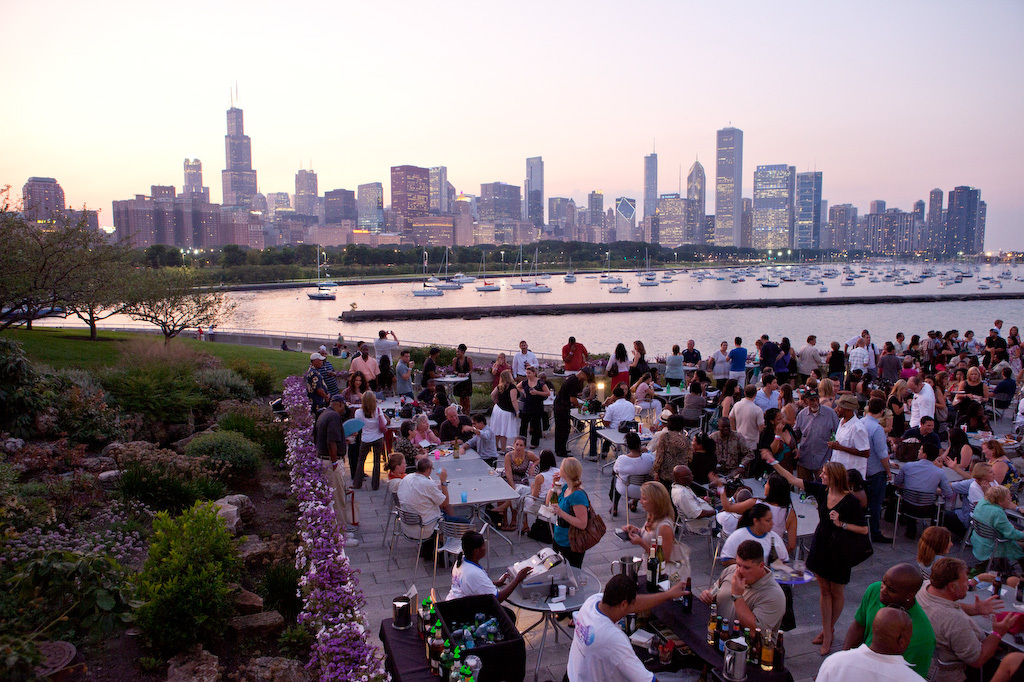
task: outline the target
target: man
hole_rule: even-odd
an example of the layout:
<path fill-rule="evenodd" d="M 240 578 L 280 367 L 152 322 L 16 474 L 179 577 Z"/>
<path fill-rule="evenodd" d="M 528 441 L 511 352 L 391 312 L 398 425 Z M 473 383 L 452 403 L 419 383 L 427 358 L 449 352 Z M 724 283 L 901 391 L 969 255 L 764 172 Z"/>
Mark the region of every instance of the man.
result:
<path fill-rule="evenodd" d="M 843 682 L 847 680 L 867 679 L 888 680 L 895 682 L 920 682 L 926 678 L 908 666 L 904 658 L 908 645 L 918 630 L 909 615 L 895 608 L 881 608 L 871 621 L 874 637 L 871 644 L 863 643 L 856 650 L 836 652 L 824 661 L 818 671 L 817 682 Z"/>
<path fill-rule="evenodd" d="M 914 394 L 911 403 L 911 414 L 909 424 L 911 428 L 919 426 L 923 417 L 935 418 L 935 396 L 934 391 L 930 385 L 922 379 L 920 375 L 915 375 L 908 380 L 908 389 Z"/>
<path fill-rule="evenodd" d="M 741 628 L 761 628 L 762 632 L 778 630 L 786 609 L 786 599 L 784 593 L 765 564 L 764 550 L 757 541 L 747 540 L 740 544 L 736 553 L 736 562 L 723 570 L 721 575 L 710 590 L 704 590 L 699 597 L 706 604 L 717 603 L 717 613 L 728 621 L 739 620 Z"/>
<path fill-rule="evenodd" d="M 861 370 L 863 374 L 867 372 L 868 364 L 868 352 L 865 346 L 865 342 L 863 338 L 857 338 L 854 342 L 854 344 L 849 353 L 848 357 L 851 373 L 857 370 Z"/>
<path fill-rule="evenodd" d="M 318 350 L 319 354 L 324 357 L 323 363 L 320 369 L 321 374 L 324 379 L 325 387 L 329 395 L 333 395 L 339 392 L 338 382 L 337 379 L 341 373 L 336 372 L 329 358 L 329 354 L 325 345 L 321 345 Z"/>
<path fill-rule="evenodd" d="M 889 457 L 888 442 L 884 428 L 880 423 L 886 408 L 885 399 L 875 397 L 868 401 L 867 414 L 861 421 L 868 434 L 870 445 L 866 471 L 866 493 L 868 500 L 869 526 L 872 542 L 877 543 L 892 541 L 882 534 L 880 528 L 880 518 L 886 485 L 891 475 Z"/>
<path fill-rule="evenodd" d="M 877 361 L 879 356 L 879 352 L 872 340 L 870 334 L 866 334 L 864 338 L 864 347 L 867 352 L 868 358 L 868 364 L 864 376 L 873 378 L 877 376 Z"/>
<path fill-rule="evenodd" d="M 429 412 L 432 408 L 435 395 L 438 389 L 436 387 L 436 382 L 434 378 L 431 378 L 426 381 L 426 385 L 416 396 L 416 400 Z"/>
<path fill-rule="evenodd" d="M 525 371 L 528 366 L 536 368 L 538 365 L 537 359 L 534 353 L 528 349 L 528 343 L 523 339 L 519 344 L 520 352 L 514 355 L 511 366 L 514 379 L 518 382 L 527 377 Z"/>
<path fill-rule="evenodd" d="M 946 500 L 947 504 L 953 503 L 954 493 L 939 461 L 940 449 L 929 444 L 921 447 L 917 461 L 906 463 L 901 466 L 895 477 L 894 483 L 896 487 L 915 492 L 933 495 L 938 491 Z M 924 507 L 912 505 L 904 501 L 901 508 L 910 511 L 919 512 L 918 515 L 932 514 L 935 510 L 935 504 Z M 917 531 L 917 520 L 907 518 L 906 538 L 915 539 Z"/>
<path fill-rule="evenodd" d="M 390 387 L 393 379 L 395 366 L 392 351 L 398 347 L 399 341 L 393 330 L 389 332 L 384 330 L 380 330 L 377 338 L 374 342 L 374 352 L 379 368 L 378 382 L 379 390 L 383 390 Z M 392 336 L 391 340 L 386 339 L 388 335 Z"/>
<path fill-rule="evenodd" d="M 625 397 L 625 389 L 621 386 L 616 386 L 613 391 L 614 402 L 605 409 L 605 413 L 603 419 L 605 428 L 616 429 L 622 421 L 634 420 L 636 417 L 636 406 Z M 609 440 L 602 439 L 602 452 L 606 457 L 611 447 Z"/>
<path fill-rule="evenodd" d="M 1011 401 L 1013 396 L 1016 392 L 1017 386 L 1016 382 L 1013 378 L 1013 370 L 1009 367 L 1005 367 L 1001 371 L 999 376 L 1000 380 L 993 390 L 994 396 L 1010 396 L 1007 402 Z M 996 402 L 998 407 L 999 400 L 997 398 Z"/>
<path fill-rule="evenodd" d="M 588 367 L 581 367 L 573 374 L 567 377 L 558 391 L 553 402 L 553 413 L 555 425 L 554 444 L 554 450 L 557 457 L 565 457 L 569 454 L 567 445 L 570 432 L 570 413 L 572 408 L 580 406 L 579 397 L 585 385 L 594 381 L 594 371 Z M 572 336 L 569 341 L 574 341 Z"/>
<path fill-rule="evenodd" d="M 806 341 L 806 345 L 797 352 L 797 364 L 799 376 L 799 382 L 804 385 L 815 369 L 821 368 L 821 355 L 816 346 L 816 335 L 809 335 Z"/>
<path fill-rule="evenodd" d="M 923 583 L 923 576 L 916 564 L 902 563 L 887 569 L 881 581 L 868 585 L 846 636 L 842 649 L 851 650 L 864 644 L 870 646 L 876 641 L 880 633 L 874 623 L 877 614 L 889 607 L 905 611 L 912 626 L 912 632 L 905 648 L 901 653 L 906 662 L 910 664 L 916 673 L 924 677 L 928 675 L 935 646 L 935 634 L 925 612 L 917 602 L 916 596 Z"/>
<path fill-rule="evenodd" d="M 742 345 L 742 338 L 737 336 L 734 340 L 734 348 L 728 352 L 728 357 L 730 365 L 728 378 L 737 380 L 738 384 L 741 388 L 745 385 L 746 377 L 746 364 L 748 355 L 748 351 Z"/>
<path fill-rule="evenodd" d="M 997 596 L 981 601 L 976 596 L 973 603 L 962 601 L 968 593 L 967 567 L 962 560 L 943 556 L 932 565 L 930 582 L 926 582 L 917 595 L 917 600 L 927 615 L 935 633 L 936 642 L 935 657 L 944 663 L 933 678 L 934 682 L 962 682 L 966 679 L 965 667 L 981 668 L 998 652 L 1002 638 L 1018 623 L 1023 614 L 1009 614 L 1000 620 L 993 619 L 992 632 L 985 634 L 971 616 L 990 615 L 1003 604 Z"/>
<path fill-rule="evenodd" d="M 902 437 L 903 442 L 910 442 L 917 441 L 923 446 L 927 444 L 937 449 L 941 447 L 941 440 L 935 430 L 935 420 L 928 416 L 923 416 L 920 421 L 920 426 L 910 428 L 905 431 Z"/>
<path fill-rule="evenodd" d="M 755 386 L 749 385 L 744 388 L 744 397 L 740 402 L 735 404 L 730 412 L 729 417 L 733 430 L 743 437 L 750 448 L 756 447 L 760 433 L 764 426 L 764 418 L 762 409 L 756 404 L 755 400 L 758 390 Z"/>
<path fill-rule="evenodd" d="M 428 456 L 416 460 L 416 472 L 404 477 L 398 487 L 399 503 L 404 510 L 415 512 L 419 515 L 424 526 L 429 527 L 440 518 L 456 522 L 470 522 L 466 518 L 456 517 L 450 503 L 448 491 L 447 472 L 442 468 L 439 473 L 439 484 L 430 479 L 434 465 Z M 424 536 L 421 545 L 421 556 L 427 558 L 433 553 L 433 533 L 429 537 Z M 414 527 L 406 527 L 407 534 L 413 535 L 421 531 Z"/>
<path fill-rule="evenodd" d="M 821 405 L 819 395 L 816 390 L 806 389 L 801 399 L 804 406 L 797 415 L 794 430 L 798 445 L 797 454 L 797 476 L 806 482 L 816 480 L 828 455 L 828 443 L 839 424 L 839 417 L 831 407 Z"/>
<path fill-rule="evenodd" d="M 683 518 L 686 529 L 692 533 L 700 533 L 710 528 L 715 511 L 707 502 L 696 495 L 690 486 L 693 482 L 693 475 L 688 466 L 679 465 L 673 468 L 673 482 L 671 490 L 671 499 L 681 518 Z"/>
<path fill-rule="evenodd" d="M 445 420 L 441 422 L 438 428 L 438 435 L 441 441 L 448 442 L 465 438 L 465 434 L 472 431 L 472 423 L 469 417 L 464 415 L 459 414 L 457 409 L 454 405 L 450 405 L 444 409 Z"/>
<path fill-rule="evenodd" d="M 599 680 L 613 680 L 625 682 L 653 682 L 654 676 L 638 658 L 627 636 L 617 623 L 629 614 L 647 611 L 666 601 L 681 597 L 685 592 L 685 582 L 678 583 L 665 592 L 637 595 L 637 582 L 624 575 L 615 575 L 606 584 L 603 592 L 589 597 L 573 616 L 575 627 L 566 674 L 570 682 L 593 682 Z"/>
<path fill-rule="evenodd" d="M 775 342 L 771 341 L 768 334 L 764 334 L 760 337 L 763 343 L 761 353 L 759 366 L 762 372 L 771 370 L 774 366 L 775 361 L 780 353 L 780 348 Z"/>
<path fill-rule="evenodd" d="M 369 346 L 366 344 L 361 344 L 359 355 L 353 359 L 350 365 L 350 372 L 362 372 L 370 389 L 377 391 L 382 389 L 378 388 L 378 383 L 377 379 L 380 373 L 380 369 L 377 360 L 369 355 Z"/>
<path fill-rule="evenodd" d="M 411 354 L 409 350 L 403 350 L 400 354 L 400 358 L 396 366 L 396 387 L 395 391 L 397 396 L 403 396 L 409 399 L 413 399 L 414 395 L 413 386 L 413 375 L 414 361 L 411 360 Z"/>
<path fill-rule="evenodd" d="M 715 443 L 715 453 L 722 475 L 728 478 L 736 476 L 745 476 L 750 463 L 754 461 L 755 455 L 753 447 L 747 443 L 746 439 L 735 432 L 729 419 L 721 419 L 718 423 L 718 430 L 710 435 L 711 440 Z"/>
<path fill-rule="evenodd" d="M 562 356 L 565 373 L 572 372 L 582 369 L 589 359 L 589 354 L 585 346 L 576 342 L 575 336 L 570 336 L 566 345 L 562 347 Z"/>
<path fill-rule="evenodd" d="M 483 460 L 490 462 L 496 461 L 498 455 L 494 432 L 487 424 L 487 418 L 483 413 L 472 416 L 473 424 L 471 428 L 473 435 L 460 446 L 460 453 L 464 453 L 468 449 L 474 449 Z"/>
<path fill-rule="evenodd" d="M 701 359 L 701 355 L 699 351 L 695 349 L 695 341 L 691 339 L 688 340 L 686 350 L 682 351 L 683 364 L 687 366 L 697 366 Z"/>
<path fill-rule="evenodd" d="M 428 382 L 440 376 L 437 365 L 437 363 L 440 353 L 440 349 L 436 347 L 431 347 L 428 352 L 428 357 L 424 363 L 423 369 L 421 375 L 421 388 L 428 388 Z"/>
<path fill-rule="evenodd" d="M 894 344 L 896 355 L 901 358 L 905 355 L 907 349 L 907 345 L 905 341 L 905 336 L 903 332 L 898 332 L 896 335 Z"/>
<path fill-rule="evenodd" d="M 866 477 L 867 459 L 870 453 L 870 441 L 867 431 L 856 414 L 859 407 L 857 399 L 851 395 L 842 395 L 836 403 L 835 410 L 840 419 L 834 439 L 827 444 L 831 450 L 831 460 L 842 464 L 848 469 L 857 469 L 863 477 Z"/>
<path fill-rule="evenodd" d="M 323 472 L 333 489 L 333 506 L 340 530 L 346 534 L 346 546 L 351 547 L 359 544 L 352 531 L 352 519 L 347 502 L 350 492 L 346 473 L 347 467 L 343 461 L 346 450 L 346 439 L 344 434 L 343 417 L 348 411 L 344 398 L 340 393 L 331 396 L 328 408 L 322 411 L 316 420 L 314 428 L 315 445 L 321 461 Z"/>
<path fill-rule="evenodd" d="M 899 379 L 899 375 L 902 368 L 902 360 L 897 356 L 895 345 L 891 342 L 886 342 L 881 355 L 878 359 L 878 371 L 880 378 L 893 385 Z"/>
<path fill-rule="evenodd" d="M 762 375 L 762 389 L 757 392 L 754 399 L 755 404 L 764 412 L 772 408 L 779 408 L 780 404 L 780 393 L 777 379 L 773 373 L 766 373 Z"/>
<path fill-rule="evenodd" d="M 312 413 L 316 415 L 318 411 L 327 405 L 329 398 L 326 388 L 326 384 L 321 371 L 325 358 L 319 352 L 315 352 L 310 355 L 310 365 L 304 376 L 305 383 L 307 392 L 307 396 L 310 400 Z"/>
<path fill-rule="evenodd" d="M 518 586 L 532 571 L 532 567 L 524 567 L 514 577 L 507 571 L 496 581 L 492 581 L 480 564 L 487 552 L 487 543 L 483 535 L 476 531 L 471 530 L 462 535 L 461 542 L 463 551 L 462 558 L 452 569 L 451 588 L 445 601 L 472 596 L 495 595 L 499 603 L 504 602 Z"/>

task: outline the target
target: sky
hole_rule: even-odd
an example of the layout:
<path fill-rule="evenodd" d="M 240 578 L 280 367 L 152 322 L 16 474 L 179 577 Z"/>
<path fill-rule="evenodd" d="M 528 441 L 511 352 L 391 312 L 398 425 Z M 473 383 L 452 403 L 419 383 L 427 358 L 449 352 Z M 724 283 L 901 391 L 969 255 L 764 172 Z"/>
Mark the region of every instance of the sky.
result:
<path fill-rule="evenodd" d="M 657 148 L 660 192 L 675 192 L 696 158 L 709 176 L 708 213 L 713 212 L 715 131 L 730 125 L 744 130 L 743 195 L 750 198 L 756 165 L 784 163 L 823 173 L 823 200 L 855 204 L 864 214 L 874 198 L 908 211 L 934 187 L 977 186 L 988 206 L 986 250 L 1024 249 L 1024 41 L 1024 3 L 1018 0 L 810 2 L 571 1 L 465 2 L 149 2 L 35 0 L 4 3 L 5 37 L 0 44 L 0 60 L 8 64 L 7 95 L 1 114 L 0 186 L 10 184 L 17 200 L 28 176 L 56 177 L 72 207 L 100 208 L 100 224 L 111 225 L 111 201 L 148 193 L 152 184 L 182 186 L 184 158 L 200 158 L 213 201 L 220 201 L 227 108 L 236 82 L 261 192 L 293 191 L 296 170 L 314 168 L 321 192 L 380 180 L 388 197 L 391 165 L 446 166 L 455 189 L 478 195 L 481 182 L 523 184 L 526 157 L 544 157 L 546 196 L 572 196 L 580 205 L 592 189 L 604 191 L 606 209 L 617 196 L 633 197 L 642 211 L 644 155 Z"/>

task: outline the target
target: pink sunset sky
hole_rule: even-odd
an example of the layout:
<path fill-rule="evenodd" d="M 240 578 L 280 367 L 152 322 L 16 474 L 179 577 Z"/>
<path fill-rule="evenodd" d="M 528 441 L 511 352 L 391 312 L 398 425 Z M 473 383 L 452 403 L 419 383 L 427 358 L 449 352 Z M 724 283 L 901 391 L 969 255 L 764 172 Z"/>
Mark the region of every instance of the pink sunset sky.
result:
<path fill-rule="evenodd" d="M 853 203 L 864 213 L 874 198 L 908 211 L 934 187 L 975 186 L 988 205 L 987 250 L 1024 249 L 1024 40 L 1024 4 L 1018 1 L 754 2 L 192 2 L 35 1 L 6 4 L 0 56 L 9 67 L 0 164 L 0 185 L 10 184 L 17 199 L 28 176 L 55 176 L 71 205 L 100 209 L 100 224 L 111 225 L 111 201 L 147 192 L 152 184 L 182 185 L 182 160 L 201 158 L 212 200 L 220 201 L 228 91 L 237 81 L 261 192 L 294 191 L 295 170 L 313 165 L 321 192 L 380 180 L 388 193 L 392 165 L 446 166 L 456 190 L 477 194 L 481 182 L 523 183 L 526 156 L 543 156 L 547 196 L 570 196 L 585 204 L 588 191 L 603 190 L 606 209 L 615 196 L 631 196 L 643 205 L 643 158 L 657 141 L 660 192 L 674 192 L 696 157 L 709 175 L 708 212 L 713 211 L 715 130 L 731 124 L 744 131 L 743 196 L 751 196 L 755 166 L 782 163 L 823 172 L 823 196 L 830 204 Z"/>

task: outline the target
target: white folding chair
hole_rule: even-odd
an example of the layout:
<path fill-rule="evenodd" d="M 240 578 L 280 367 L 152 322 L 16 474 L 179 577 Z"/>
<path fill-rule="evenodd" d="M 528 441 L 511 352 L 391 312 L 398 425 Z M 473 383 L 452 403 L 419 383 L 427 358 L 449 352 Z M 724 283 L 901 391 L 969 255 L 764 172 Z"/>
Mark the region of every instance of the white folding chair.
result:
<path fill-rule="evenodd" d="M 396 538 L 401 535 L 407 539 L 415 542 L 417 546 L 416 562 L 414 566 L 414 578 L 417 572 L 420 555 L 420 549 L 423 541 L 429 539 L 436 529 L 437 525 L 437 520 L 425 524 L 419 514 L 405 510 L 398 506 L 392 537 L 389 559 L 390 562 L 393 557 Z M 407 528 L 415 529 L 415 533 L 406 530 Z"/>
<path fill-rule="evenodd" d="M 629 486 L 641 486 L 646 482 L 655 480 L 651 474 L 633 474 L 628 476 L 624 479 L 620 476 L 617 478 L 624 483 L 626 487 L 626 494 L 622 496 L 626 501 L 626 509 L 625 516 L 627 526 L 629 523 L 629 509 L 631 500 L 640 500 L 639 494 L 635 497 L 630 497 L 629 490 Z"/>
<path fill-rule="evenodd" d="M 442 519 L 439 523 L 437 532 L 435 536 L 435 546 L 434 567 L 432 583 L 432 588 L 436 582 L 437 562 L 438 551 L 446 554 L 459 554 L 462 550 L 462 538 L 467 532 L 475 530 L 472 523 L 446 521 Z M 488 569 L 490 569 L 490 552 L 486 554 Z"/>

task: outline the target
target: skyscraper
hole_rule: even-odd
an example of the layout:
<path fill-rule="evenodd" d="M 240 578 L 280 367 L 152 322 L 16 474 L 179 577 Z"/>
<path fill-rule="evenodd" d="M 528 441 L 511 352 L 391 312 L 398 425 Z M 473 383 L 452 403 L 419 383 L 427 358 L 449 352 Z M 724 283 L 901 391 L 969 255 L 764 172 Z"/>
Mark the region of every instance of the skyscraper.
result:
<path fill-rule="evenodd" d="M 890 255 L 906 254 L 912 252 L 913 226 L 913 215 L 894 208 L 887 210 L 883 213 L 873 213 L 866 216 L 865 225 L 866 229 L 867 249 L 875 253 Z"/>
<path fill-rule="evenodd" d="M 732 127 L 728 127 L 717 131 L 716 160 L 716 198 L 715 245 L 720 246 L 740 246 L 742 242 L 742 168 L 743 134 L 741 130 Z"/>
<path fill-rule="evenodd" d="M 430 169 L 406 165 L 391 168 L 391 209 L 396 213 L 399 231 L 405 234 L 411 234 L 412 225 L 410 219 L 429 215 L 430 185 Z"/>
<path fill-rule="evenodd" d="M 447 215 L 451 213 L 451 209 L 449 201 L 447 173 L 447 167 L 443 166 L 429 168 L 430 200 L 430 205 L 429 210 L 431 214 L 438 215 Z"/>
<path fill-rule="evenodd" d="M 23 213 L 28 220 L 33 221 L 40 220 L 44 221 L 49 220 L 56 213 L 64 212 L 66 208 L 64 192 L 60 185 L 54 178 L 42 177 L 30 177 L 23 187 Z"/>
<path fill-rule="evenodd" d="M 526 210 L 523 219 L 533 223 L 536 227 L 540 228 L 544 226 L 544 166 L 542 156 L 526 158 L 525 202 Z"/>
<path fill-rule="evenodd" d="M 548 223 L 561 231 L 562 238 L 566 240 L 571 240 L 575 239 L 575 215 L 576 211 L 573 199 L 561 197 L 550 197 L 548 200 Z"/>
<path fill-rule="evenodd" d="M 223 202 L 224 206 L 237 206 L 252 207 L 254 198 L 257 192 L 257 176 L 252 167 L 251 144 L 250 138 L 244 133 L 243 110 L 233 107 L 227 111 L 227 134 L 225 138 L 226 160 L 226 169 L 222 172 Z"/>
<path fill-rule="evenodd" d="M 958 186 L 948 193 L 948 204 L 945 230 L 944 251 L 949 256 L 961 254 L 972 254 L 980 251 L 978 240 L 980 217 L 980 190 L 966 186 Z"/>
<path fill-rule="evenodd" d="M 615 200 L 615 219 L 616 239 L 620 241 L 628 240 L 633 241 L 642 241 L 642 235 L 638 235 L 636 229 L 636 200 L 631 198 L 620 197 Z"/>
<path fill-rule="evenodd" d="M 337 225 L 346 220 L 352 221 L 355 226 L 358 216 L 354 191 L 343 189 L 336 189 L 324 193 L 325 224 Z"/>
<path fill-rule="evenodd" d="M 706 188 L 706 179 L 704 170 L 699 161 L 695 161 L 690 170 L 687 179 L 687 192 L 686 241 L 697 244 L 705 243 Z"/>
<path fill-rule="evenodd" d="M 741 241 L 740 246 L 743 248 L 753 248 L 753 203 L 751 198 L 741 198 Z"/>
<path fill-rule="evenodd" d="M 793 249 L 819 249 L 821 226 L 821 212 L 822 172 L 810 172 L 798 173 L 796 177 L 796 193 L 793 238 Z"/>
<path fill-rule="evenodd" d="M 882 214 L 886 212 L 886 200 L 875 200 L 870 202 L 869 214 Z"/>
<path fill-rule="evenodd" d="M 520 187 L 501 182 L 481 184 L 481 192 L 478 201 L 478 206 L 480 221 L 508 225 L 520 220 L 521 210 L 521 203 Z"/>
<path fill-rule="evenodd" d="M 658 158 L 656 152 L 652 153 L 644 157 L 644 189 L 643 212 L 644 218 L 652 216 L 657 212 L 659 199 L 658 190 Z"/>
<path fill-rule="evenodd" d="M 472 206 L 471 202 L 463 197 L 455 199 L 453 207 L 454 218 L 453 239 L 454 246 L 471 246 L 475 244 L 474 233 L 475 222 L 472 213 Z"/>
<path fill-rule="evenodd" d="M 929 198 L 927 218 L 927 244 L 924 248 L 931 250 L 943 250 L 944 244 L 943 191 L 939 188 L 935 188 L 929 192 Z"/>
<path fill-rule="evenodd" d="M 858 221 L 857 208 L 850 204 L 832 205 L 829 210 L 829 221 L 832 238 L 831 248 L 840 251 L 846 251 L 854 248 L 855 237 Z"/>
<path fill-rule="evenodd" d="M 367 230 L 372 233 L 379 233 L 384 231 L 383 191 L 382 182 L 360 184 L 357 189 L 357 207 L 358 225 L 360 229 Z"/>
<path fill-rule="evenodd" d="M 687 229 L 687 222 L 689 211 L 689 202 L 677 193 L 660 194 L 656 216 L 659 224 L 659 235 L 658 244 L 670 248 L 675 248 L 685 243 L 693 243 Z"/>
<path fill-rule="evenodd" d="M 318 186 L 317 174 L 312 170 L 305 170 L 301 169 L 296 173 L 295 180 L 295 209 L 298 214 L 309 216 L 317 216 Z"/>
<path fill-rule="evenodd" d="M 758 165 L 754 175 L 753 206 L 753 230 L 752 247 L 756 249 L 781 249 L 790 247 L 790 235 L 793 223 L 793 203 L 795 175 L 795 168 L 786 164 Z"/>
<path fill-rule="evenodd" d="M 925 217 L 926 205 L 924 200 L 919 200 L 914 203 L 912 212 L 914 224 L 913 227 L 913 251 L 923 251 L 928 249 L 928 245 L 927 226 Z"/>
<path fill-rule="evenodd" d="M 198 159 L 194 159 L 190 160 L 186 158 L 184 161 L 184 180 L 182 196 L 195 199 L 207 203 L 210 201 L 209 188 L 203 186 L 202 167 L 202 162 Z"/>
<path fill-rule="evenodd" d="M 605 241 L 604 236 L 604 221 L 603 192 L 596 190 L 588 194 L 587 223 L 590 229 L 588 232 L 588 240 L 597 243 L 601 243 Z"/>

